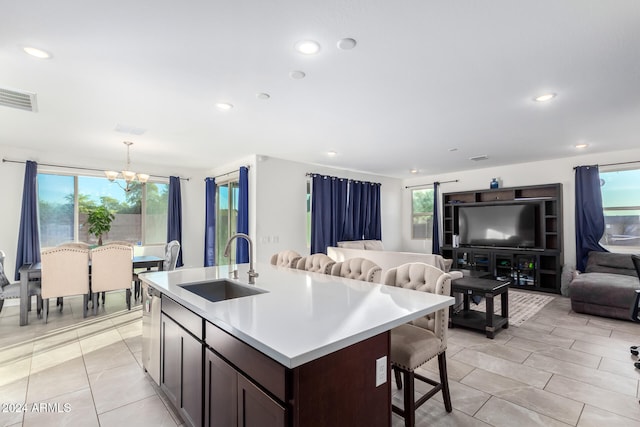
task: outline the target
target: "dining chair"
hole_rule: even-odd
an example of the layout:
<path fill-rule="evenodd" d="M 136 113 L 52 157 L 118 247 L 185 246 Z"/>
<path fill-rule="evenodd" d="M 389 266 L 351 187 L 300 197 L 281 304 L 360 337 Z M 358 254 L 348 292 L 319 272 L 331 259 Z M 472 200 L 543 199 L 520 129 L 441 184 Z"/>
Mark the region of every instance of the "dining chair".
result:
<path fill-rule="evenodd" d="M 374 262 L 364 258 L 358 257 L 354 258 L 351 258 L 344 261 L 335 263 L 331 270 L 331 275 L 354 279 L 364 281 L 376 283 L 380 281 L 382 269 L 376 264 Z"/>
<path fill-rule="evenodd" d="M 335 263 L 335 261 L 326 255 L 322 253 L 317 253 L 311 255 L 300 258 L 297 262 L 296 267 L 297 269 L 312 272 L 317 272 L 325 274 L 331 274 L 331 269 Z"/>
<path fill-rule="evenodd" d="M 397 327 L 391 330 L 390 360 L 398 389 L 402 389 L 404 379 L 403 408 L 393 405 L 391 410 L 404 418 L 406 427 L 413 427 L 415 423 L 415 412 L 418 407 L 441 390 L 447 413 L 452 411 L 446 364 L 447 333 L 449 312 L 449 308 L 445 308 Z M 451 288 L 451 276 L 436 267 L 422 263 L 409 263 L 387 270 L 382 284 L 441 295 L 449 296 Z M 437 356 L 438 360 L 440 383 L 417 373 L 416 369 Z M 415 401 L 415 380 L 420 380 L 434 387 Z"/>
<path fill-rule="evenodd" d="M 178 255 L 181 249 L 180 242 L 176 240 L 173 240 L 164 245 L 164 252 L 163 271 L 171 271 L 175 269 L 177 263 Z M 141 283 L 140 279 L 138 275 L 152 270 L 147 269 L 147 270 L 134 273 L 133 279 L 134 281 L 134 297 L 136 302 L 140 296 Z"/>
<path fill-rule="evenodd" d="M 20 298 L 20 282 L 10 282 L 7 277 L 4 271 L 4 263 L 5 255 L 4 251 L 0 250 L 0 313 L 2 310 L 5 299 L 15 299 Z M 30 281 L 28 287 L 29 308 L 30 310 L 32 296 L 37 296 L 37 314 L 39 318 L 41 317 L 42 303 L 40 282 Z"/>
<path fill-rule="evenodd" d="M 126 292 L 126 301 L 128 309 L 131 310 L 131 289 L 133 265 L 133 250 L 130 245 L 110 244 L 97 247 L 91 250 L 91 288 L 94 314 L 97 314 L 97 305 L 98 294 L 104 292 L 124 289 Z"/>
<path fill-rule="evenodd" d="M 272 265 L 291 268 L 295 268 L 299 259 L 301 258 L 301 255 L 295 251 L 291 250 L 284 250 L 272 255 L 270 262 Z"/>
<path fill-rule="evenodd" d="M 89 249 L 73 247 L 55 247 L 41 252 L 41 292 L 43 303 L 44 323 L 47 323 L 48 313 L 49 309 L 48 304 L 50 298 L 58 298 L 66 296 L 83 295 L 83 317 L 87 317 L 87 307 L 89 295 Z M 64 308 L 60 305 L 60 312 Z"/>
<path fill-rule="evenodd" d="M 131 247 L 131 248 L 133 252 L 133 243 L 126 241 L 110 241 L 102 244 L 104 245 L 102 246 L 111 245 L 122 245 L 126 246 Z M 97 296 L 101 297 L 103 305 L 105 302 L 105 292 L 102 292 Z M 135 274 L 132 269 L 131 276 L 132 276 L 131 280 L 134 281 L 136 276 L 135 275 Z M 98 297 L 97 302 L 98 307 L 100 303 L 100 302 Z"/>
<path fill-rule="evenodd" d="M 165 245 L 165 253 L 163 265 L 163 271 L 171 271 L 176 269 L 177 260 L 181 247 L 180 242 L 176 240 L 172 240 Z"/>

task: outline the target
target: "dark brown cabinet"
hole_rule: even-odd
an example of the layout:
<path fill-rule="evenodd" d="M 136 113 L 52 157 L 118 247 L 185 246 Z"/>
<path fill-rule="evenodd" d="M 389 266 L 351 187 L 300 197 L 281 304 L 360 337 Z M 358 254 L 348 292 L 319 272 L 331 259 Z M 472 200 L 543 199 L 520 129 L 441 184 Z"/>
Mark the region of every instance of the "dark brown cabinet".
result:
<path fill-rule="evenodd" d="M 224 426 L 237 426 L 237 420 L 238 411 L 237 398 L 238 389 L 237 380 L 237 371 L 208 348 L 205 352 L 205 378 L 204 391 L 205 395 L 204 414 L 204 424 L 207 427 Z"/>
<path fill-rule="evenodd" d="M 491 189 L 450 193 L 443 194 L 443 238 L 442 255 L 453 260 L 452 268 L 471 270 L 511 281 L 511 287 L 556 293 L 560 293 L 561 277 L 563 260 L 562 223 L 562 185 L 558 183 L 523 187 Z M 496 206 L 515 204 L 537 204 L 536 233 L 536 247 L 528 250 L 517 248 L 469 246 L 459 247 L 454 246 L 458 232 L 458 211 L 461 206 Z"/>
<path fill-rule="evenodd" d="M 202 334 L 202 320 L 195 315 L 168 298 L 162 297 L 161 340 L 162 351 L 161 370 L 161 387 L 171 402 L 183 418 L 190 426 L 202 426 L 202 377 L 203 345 L 201 340 Z M 185 324 L 177 322 L 183 320 Z"/>
<path fill-rule="evenodd" d="M 254 384 L 242 375 L 238 373 L 238 385 L 237 389 L 238 407 L 238 426 L 247 427 L 281 427 L 286 426 L 286 413 L 285 408 L 261 390 Z"/>
<path fill-rule="evenodd" d="M 286 408 L 271 397 L 211 350 L 207 349 L 205 353 L 205 403 L 204 414 L 205 418 L 204 425 L 208 427 L 221 426 L 264 427 L 286 427 Z"/>

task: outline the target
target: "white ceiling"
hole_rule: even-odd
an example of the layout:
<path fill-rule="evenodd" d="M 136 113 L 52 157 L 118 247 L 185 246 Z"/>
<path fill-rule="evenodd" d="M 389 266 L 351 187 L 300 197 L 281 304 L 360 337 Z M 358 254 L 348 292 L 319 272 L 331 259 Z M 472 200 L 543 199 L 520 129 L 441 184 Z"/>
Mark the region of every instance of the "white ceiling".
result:
<path fill-rule="evenodd" d="M 427 175 L 536 160 L 636 148 L 640 125 L 640 0 L 454 0 L 450 1 L 404 0 L 252 0 L 200 0 L 20 1 L 0 0 L 0 87 L 37 92 L 38 112 L 33 113 L 0 106 L 0 144 L 46 151 L 61 148 L 73 154 L 124 164 L 124 140 L 133 140 L 132 159 L 173 167 L 214 168 L 253 153 L 404 178 L 412 167 Z M 292 49 L 296 41 L 312 38 L 321 44 L 320 54 L 306 57 Z M 50 51 L 52 59 L 33 59 L 21 50 L 26 45 Z M 115 131 L 117 124 L 147 129 L 141 137 Z M 354 50 L 338 50 L 336 43 L 347 36 L 359 42 Z M 552 91 L 559 95 L 550 103 L 534 103 L 533 96 Z M 232 111 L 219 111 L 214 105 L 222 101 L 234 104 Z M 292 70 L 304 71 L 307 77 L 298 81 L 288 77 Z M 487 154 L 490 159 L 475 163 L 468 158 Z M 584 141 L 590 147 L 580 152 L 573 146 Z M 269 101 L 255 98 L 258 92 L 270 93 Z M 331 159 L 325 154 L 332 149 L 339 154 Z"/>

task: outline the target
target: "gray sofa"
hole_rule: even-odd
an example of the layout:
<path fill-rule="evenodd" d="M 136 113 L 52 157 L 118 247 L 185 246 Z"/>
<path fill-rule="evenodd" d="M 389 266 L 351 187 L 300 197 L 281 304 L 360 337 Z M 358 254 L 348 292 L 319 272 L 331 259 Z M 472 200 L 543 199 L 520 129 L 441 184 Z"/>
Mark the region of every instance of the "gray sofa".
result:
<path fill-rule="evenodd" d="M 585 272 L 577 274 L 569 285 L 569 295 L 573 312 L 630 320 L 630 308 L 635 296 L 635 290 L 640 288 L 640 283 L 630 255 L 626 254 L 603 252 L 590 252 Z"/>

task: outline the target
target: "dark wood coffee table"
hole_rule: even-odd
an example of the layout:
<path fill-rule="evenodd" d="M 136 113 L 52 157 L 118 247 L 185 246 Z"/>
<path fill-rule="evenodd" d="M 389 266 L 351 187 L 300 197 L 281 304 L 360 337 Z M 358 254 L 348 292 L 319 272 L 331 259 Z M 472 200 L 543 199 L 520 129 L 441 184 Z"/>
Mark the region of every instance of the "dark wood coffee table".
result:
<path fill-rule="evenodd" d="M 450 326 L 461 326 L 479 330 L 485 331 L 487 337 L 493 339 L 496 332 L 503 328 L 508 328 L 508 291 L 510 282 L 497 280 L 489 278 L 469 277 L 464 277 L 452 281 L 452 293 L 459 292 L 463 294 L 463 310 L 457 313 L 454 312 L 453 307 L 450 310 Z M 469 299 L 474 295 L 485 297 L 486 303 L 486 311 L 471 310 Z M 494 296 L 501 295 L 501 315 L 494 314 Z"/>

